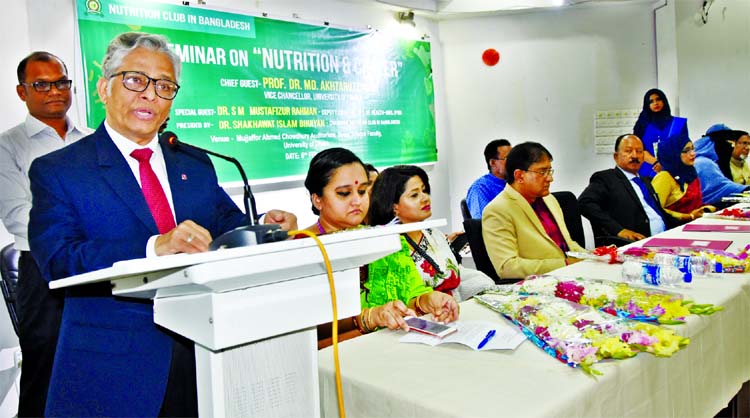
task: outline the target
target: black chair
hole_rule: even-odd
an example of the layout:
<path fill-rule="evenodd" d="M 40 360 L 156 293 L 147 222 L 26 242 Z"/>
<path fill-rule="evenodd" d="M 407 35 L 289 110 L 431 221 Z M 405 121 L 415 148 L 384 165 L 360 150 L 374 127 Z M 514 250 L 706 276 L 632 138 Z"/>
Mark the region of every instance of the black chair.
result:
<path fill-rule="evenodd" d="M 0 286 L 11 320 L 16 335 L 18 335 L 18 320 L 16 306 L 16 288 L 18 280 L 18 267 L 20 255 L 19 251 L 15 249 L 13 244 L 9 244 L 0 251 L 0 275 L 2 280 L 0 280 Z"/>
<path fill-rule="evenodd" d="M 468 241 L 476 268 L 494 280 L 496 284 L 505 284 L 514 283 L 520 280 L 520 278 L 506 279 L 500 278 L 497 274 L 488 254 L 485 245 L 482 234 L 482 223 L 480 219 L 466 219 L 463 223 L 464 228 Z"/>
<path fill-rule="evenodd" d="M 466 202 L 466 199 L 462 199 L 460 203 L 461 212 L 464 220 L 471 219 L 472 219 L 472 217 L 470 211 Z"/>
<path fill-rule="evenodd" d="M 572 239 L 577 242 L 580 246 L 585 247 L 585 236 L 580 212 L 578 206 L 576 196 L 570 191 L 551 192 L 558 202 L 562 210 L 565 224 L 569 232 Z"/>

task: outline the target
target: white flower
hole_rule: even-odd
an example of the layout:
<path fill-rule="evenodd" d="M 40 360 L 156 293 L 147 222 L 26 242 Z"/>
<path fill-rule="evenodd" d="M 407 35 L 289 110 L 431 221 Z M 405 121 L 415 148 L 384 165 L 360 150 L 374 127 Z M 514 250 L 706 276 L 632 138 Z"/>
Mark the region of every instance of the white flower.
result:
<path fill-rule="evenodd" d="M 580 331 L 573 325 L 561 322 L 552 322 L 548 327 L 548 331 L 551 337 L 555 338 L 560 340 L 567 341 L 574 339 L 580 338 Z"/>
<path fill-rule="evenodd" d="M 550 318 L 568 318 L 573 317 L 576 313 L 576 309 L 569 303 L 561 301 L 556 299 L 542 305 L 541 312 L 545 315 Z"/>
<path fill-rule="evenodd" d="M 590 299 L 597 299 L 603 296 L 608 300 L 615 300 L 617 296 L 614 287 L 608 284 L 595 282 L 585 282 L 583 295 Z"/>
<path fill-rule="evenodd" d="M 554 295 L 555 290 L 559 279 L 549 276 L 538 276 L 533 279 L 529 280 L 525 280 L 522 285 L 520 290 L 523 292 L 537 294 Z"/>

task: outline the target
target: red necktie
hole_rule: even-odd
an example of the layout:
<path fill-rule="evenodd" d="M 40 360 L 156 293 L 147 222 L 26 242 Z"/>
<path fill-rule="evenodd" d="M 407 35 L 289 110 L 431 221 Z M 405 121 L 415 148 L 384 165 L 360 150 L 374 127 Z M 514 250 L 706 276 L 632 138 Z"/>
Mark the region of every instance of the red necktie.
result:
<path fill-rule="evenodd" d="M 151 166 L 150 161 L 153 151 L 148 148 L 134 150 L 130 155 L 139 162 L 139 171 L 142 191 L 148 206 L 156 223 L 159 233 L 163 234 L 170 231 L 176 226 L 170 206 L 163 189 L 156 175 Z"/>

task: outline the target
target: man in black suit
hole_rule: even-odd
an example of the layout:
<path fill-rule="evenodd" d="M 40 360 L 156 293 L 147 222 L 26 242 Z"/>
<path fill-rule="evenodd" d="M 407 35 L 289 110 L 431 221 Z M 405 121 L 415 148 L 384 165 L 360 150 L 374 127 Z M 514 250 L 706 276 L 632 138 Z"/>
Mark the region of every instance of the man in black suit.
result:
<path fill-rule="evenodd" d="M 643 161 L 644 149 L 641 141 L 636 135 L 626 134 L 617 138 L 613 156 L 617 167 L 594 173 L 590 179 L 590 183 L 578 198 L 581 214 L 591 222 L 595 236 L 617 236 L 623 239 L 634 241 L 643 239 L 668 229 L 675 225 L 674 219 L 664 211 L 650 183 L 650 178 L 642 178 L 638 176 L 638 171 Z"/>

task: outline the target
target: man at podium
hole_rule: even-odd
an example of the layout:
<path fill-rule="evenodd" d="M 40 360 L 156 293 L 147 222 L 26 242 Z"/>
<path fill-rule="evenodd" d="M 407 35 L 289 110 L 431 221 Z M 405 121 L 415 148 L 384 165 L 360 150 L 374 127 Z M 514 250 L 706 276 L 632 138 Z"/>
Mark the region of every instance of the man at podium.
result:
<path fill-rule="evenodd" d="M 97 92 L 106 110 L 106 119 L 93 134 L 66 148 L 36 160 L 29 171 L 33 198 L 29 229 L 31 250 L 45 279 L 49 281 L 108 267 L 117 261 L 184 252 L 189 253 L 207 251 L 212 238 L 245 223 L 245 216 L 221 188 L 210 160 L 201 152 L 170 148 L 159 140 L 157 131 L 169 114 L 172 103 L 179 91 L 180 59 L 167 45 L 163 36 L 132 32 L 119 35 L 110 43 L 102 63 L 102 75 L 97 85 Z M 108 282 L 68 289 L 45 414 L 54 416 L 198 416 L 195 377 L 195 362 L 192 342 L 155 325 L 151 303 L 113 297 Z M 296 227 L 294 215 L 275 211 L 284 227 Z"/>

